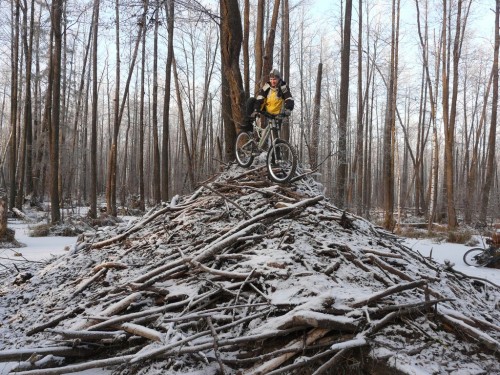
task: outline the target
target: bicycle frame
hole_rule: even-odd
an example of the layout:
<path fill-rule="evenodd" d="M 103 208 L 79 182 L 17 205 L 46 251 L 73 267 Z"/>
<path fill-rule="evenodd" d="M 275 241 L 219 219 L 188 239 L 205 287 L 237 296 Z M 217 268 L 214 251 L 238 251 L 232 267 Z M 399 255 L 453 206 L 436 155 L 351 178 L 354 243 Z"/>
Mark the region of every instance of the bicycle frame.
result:
<path fill-rule="evenodd" d="M 243 131 L 236 137 L 236 159 L 238 164 L 242 167 L 247 168 L 252 164 L 254 158 L 262 152 L 267 150 L 266 162 L 269 178 L 273 181 L 279 183 L 289 183 L 296 171 L 298 162 L 297 152 L 289 142 L 280 138 L 279 135 L 283 119 L 283 115 L 274 115 L 264 112 L 260 112 L 261 116 L 265 117 L 269 120 L 266 127 L 261 127 L 259 123 L 255 122 L 253 124 L 252 132 Z M 271 142 L 267 148 L 270 136 Z"/>
<path fill-rule="evenodd" d="M 263 128 L 254 123 L 254 131 L 258 134 L 259 138 L 258 147 L 259 149 L 263 149 L 265 142 L 267 142 L 269 135 L 271 136 L 271 144 L 274 144 L 276 140 L 279 136 L 281 125 L 281 120 L 277 118 L 280 115 L 272 115 L 265 112 L 260 112 L 263 116 L 269 119 L 268 127 Z"/>

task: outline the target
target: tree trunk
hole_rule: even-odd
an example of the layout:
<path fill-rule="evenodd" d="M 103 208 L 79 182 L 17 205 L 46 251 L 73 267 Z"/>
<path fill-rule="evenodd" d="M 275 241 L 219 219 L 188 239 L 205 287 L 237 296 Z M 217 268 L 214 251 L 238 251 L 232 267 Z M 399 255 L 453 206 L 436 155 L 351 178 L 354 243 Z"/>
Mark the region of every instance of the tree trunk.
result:
<path fill-rule="evenodd" d="M 338 208 L 345 208 L 346 202 L 347 170 L 347 122 L 348 112 L 349 90 L 349 75 L 350 53 L 351 26 L 352 10 L 352 0 L 346 0 L 345 19 L 343 34 L 343 42 L 341 54 L 341 70 L 339 115 L 338 134 L 338 156 L 337 179 L 337 195 L 335 198 Z"/>
<path fill-rule="evenodd" d="M 245 98 L 250 98 L 250 70 L 249 47 L 250 25 L 250 7 L 249 0 L 244 0 L 244 20 L 243 43 L 243 61 L 244 69 L 243 80 L 244 84 Z"/>
<path fill-rule="evenodd" d="M 90 210 L 89 214 L 91 218 L 97 218 L 97 137 L 97 126 L 98 104 L 98 81 L 97 77 L 98 57 L 98 36 L 99 14 L 99 8 L 100 0 L 94 0 L 92 35 L 93 39 L 92 70 L 92 111 L 91 120 L 90 163 Z"/>
<path fill-rule="evenodd" d="M 498 106 L 499 75 L 498 70 L 498 65 L 500 41 L 499 27 L 500 7 L 500 0 L 496 0 L 495 19 L 495 41 L 494 50 L 493 73 L 493 84 L 492 107 L 490 127 L 488 142 L 487 168 L 485 178 L 485 182 L 482 189 L 479 221 L 484 224 L 486 224 L 488 209 L 489 196 L 492 185 L 495 172 L 496 131 Z"/>
<path fill-rule="evenodd" d="M 255 80 L 254 95 L 256 95 L 260 88 L 260 83 L 262 79 L 262 71 L 264 51 L 263 48 L 263 41 L 264 19 L 264 14 L 265 0 L 258 0 L 257 11 L 257 18 L 256 23 L 257 23 L 255 39 Z"/>
<path fill-rule="evenodd" d="M 363 97 L 362 76 L 363 61 L 362 56 L 363 49 L 362 28 L 363 22 L 362 13 L 362 0 L 358 0 L 358 63 L 357 100 L 358 104 L 357 111 L 357 121 L 356 144 L 354 155 L 353 169 L 351 178 L 352 182 L 353 196 L 353 202 L 358 215 L 362 215 L 362 197 L 363 175 L 363 116 L 364 112 L 363 105 L 364 101 Z"/>
<path fill-rule="evenodd" d="M 161 188 L 162 200 L 166 202 L 169 198 L 169 191 L 168 187 L 169 183 L 169 157 L 170 147 L 169 143 L 170 119 L 169 120 L 170 108 L 171 82 L 171 77 L 173 53 L 174 14 L 174 0 L 168 0 L 166 7 L 167 15 L 167 30 L 168 34 L 166 67 L 165 84 L 163 119 L 162 146 L 161 182 Z"/>
<path fill-rule="evenodd" d="M 230 161 L 234 160 L 236 132 L 237 127 L 244 123 L 245 99 L 241 74 L 239 66 L 239 58 L 242 40 L 242 33 L 241 16 L 237 2 L 226 0 L 220 0 L 221 24 L 221 46 L 222 72 L 227 80 L 231 105 L 232 120 L 224 123 L 225 135 L 225 161 Z"/>
<path fill-rule="evenodd" d="M 53 71 L 52 110 L 51 125 L 49 129 L 50 136 L 49 139 L 50 145 L 49 149 L 50 157 L 50 191 L 51 213 L 51 223 L 55 224 L 60 222 L 59 176 L 59 137 L 61 105 L 61 67 L 62 45 L 62 32 L 61 27 L 63 0 L 54 0 L 52 4 L 52 30 L 54 37 L 53 57 L 51 67 Z"/>
<path fill-rule="evenodd" d="M 152 111 L 153 129 L 152 127 L 153 135 L 153 142 L 152 146 L 153 150 L 153 177 L 152 181 L 153 189 L 153 199 L 156 204 L 161 203 L 160 174 L 160 157 L 158 133 L 158 40 L 159 16 L 158 17 L 160 4 L 158 0 L 156 0 L 156 6 L 154 31 L 153 52 L 153 94 Z"/>
<path fill-rule="evenodd" d="M 394 229 L 394 187 L 395 175 L 394 177 L 395 149 L 396 145 L 395 140 L 395 125 L 398 67 L 398 48 L 399 26 L 399 14 L 400 0 L 393 0 L 392 5 L 392 27 L 391 50 L 391 59 L 389 85 L 387 99 L 388 103 L 386 111 L 386 116 L 384 130 L 383 184 L 384 188 L 384 211 L 385 215 L 384 222 L 384 228 L 390 230 Z"/>
<path fill-rule="evenodd" d="M 25 89 L 24 118 L 24 125 L 22 130 L 21 151 L 19 164 L 20 168 L 18 180 L 18 189 L 16 207 L 21 210 L 24 199 L 24 186 L 26 180 L 26 193 L 31 194 L 33 189 L 32 170 L 32 96 L 31 91 L 32 73 L 32 60 L 34 17 L 34 0 L 32 0 L 30 9 L 31 9 L 30 17 L 29 36 L 28 33 L 28 22 L 27 18 L 28 8 L 27 1 L 24 0 L 23 13 L 23 40 L 25 55 L 26 66 Z"/>
<path fill-rule="evenodd" d="M 261 86 L 265 81 L 273 66 L 273 55 L 276 32 L 277 22 L 279 13 L 280 5 L 280 0 L 275 0 L 274 5 L 270 28 L 269 27 L 265 48 L 265 52 L 263 62 L 263 69 L 261 77 Z"/>
<path fill-rule="evenodd" d="M 319 62 L 318 66 L 316 84 L 316 88 L 314 100 L 314 107 L 313 116 L 311 137 L 311 141 L 309 151 L 309 159 L 312 169 L 316 168 L 318 164 L 319 133 L 320 123 L 321 97 L 322 71 L 323 64 Z"/>
<path fill-rule="evenodd" d="M 7 196 L 4 191 L 0 191 L 0 242 L 5 241 L 7 240 L 8 228 L 7 224 L 8 222 L 8 211 Z"/>
<path fill-rule="evenodd" d="M 116 57 L 115 78 L 115 85 L 114 106 L 113 110 L 114 118 L 113 128 L 111 138 L 111 142 L 108 160 L 107 182 L 106 187 L 106 195 L 107 213 L 111 215 L 116 215 L 116 151 L 117 145 L 115 141 L 118 136 L 117 131 L 119 128 L 119 110 L 121 66 L 120 51 L 120 25 L 119 2 L 116 0 L 115 5 L 115 15 L 116 19 L 115 30 L 116 31 L 115 38 Z"/>
<path fill-rule="evenodd" d="M 9 200 L 8 204 L 11 209 L 15 206 L 16 190 L 16 178 L 17 156 L 17 136 L 18 92 L 18 77 L 19 55 L 19 29 L 20 7 L 19 0 L 12 2 L 12 8 L 11 6 L 14 21 L 12 25 L 12 31 L 13 39 L 11 45 L 11 98 L 10 115 L 11 119 L 10 123 L 11 127 L 11 133 L 9 145 L 10 154 L 9 167 L 10 178 L 9 189 Z"/>
<path fill-rule="evenodd" d="M 289 6 L 289 0 L 283 0 L 282 25 L 282 60 L 283 58 L 282 74 L 284 81 L 290 85 L 290 36 L 289 15 L 290 11 Z M 290 130 L 291 123 L 290 118 L 286 117 L 281 130 L 281 138 L 287 141 L 290 141 L 290 137 L 291 129 Z"/>
<path fill-rule="evenodd" d="M 146 35 L 144 32 L 142 35 L 141 64 L 139 102 L 139 141 L 138 154 L 139 186 L 139 207 L 141 211 L 145 211 L 145 173 L 144 158 L 145 130 L 146 126 L 145 121 L 145 83 L 146 49 Z"/>
<path fill-rule="evenodd" d="M 119 89 L 116 89 L 115 94 L 115 114 L 112 143 L 110 148 L 108 164 L 108 180 L 106 197 L 107 195 L 107 211 L 111 216 L 116 216 L 116 192 L 117 170 L 117 162 L 118 140 L 119 131 L 131 80 L 135 65 L 138 53 L 138 49 L 146 29 L 146 20 L 148 4 L 148 0 L 144 0 L 144 6 L 143 13 L 139 22 L 139 30 L 131 60 L 127 79 L 121 103 L 119 105 Z M 120 64 L 119 50 L 117 47 L 117 77 L 119 76 Z M 117 20 L 117 44 L 119 44 L 119 23 Z M 116 15 L 118 18 L 118 0 L 116 6 Z M 118 81 L 116 86 L 119 86 Z"/>
<path fill-rule="evenodd" d="M 481 114 L 476 131 L 474 144 L 469 168 L 467 176 L 467 183 L 464 213 L 464 219 L 465 223 L 470 224 L 473 222 L 472 213 L 476 200 L 473 194 L 477 191 L 476 188 L 478 177 L 479 153 L 479 145 L 483 128 L 485 123 L 487 114 L 486 115 L 489 95 L 493 78 L 495 72 L 494 68 L 492 68 L 486 90 L 483 97 L 483 105 Z"/>

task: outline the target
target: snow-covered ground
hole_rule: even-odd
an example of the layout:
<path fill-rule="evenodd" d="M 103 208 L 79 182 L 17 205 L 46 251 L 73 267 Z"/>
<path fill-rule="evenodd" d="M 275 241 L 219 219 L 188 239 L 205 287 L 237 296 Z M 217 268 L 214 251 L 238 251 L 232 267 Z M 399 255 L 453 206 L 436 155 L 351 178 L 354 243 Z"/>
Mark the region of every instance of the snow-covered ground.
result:
<path fill-rule="evenodd" d="M 483 267 L 473 267 L 466 265 L 463 261 L 463 254 L 472 247 L 455 243 L 439 242 L 439 243 L 432 239 L 406 239 L 403 243 L 413 250 L 427 257 L 431 256 L 433 260 L 443 264 L 448 260 L 454 264 L 453 269 L 468 275 L 486 279 L 500 286 L 500 269 L 496 269 Z M 473 247 L 483 247 L 481 244 Z"/>

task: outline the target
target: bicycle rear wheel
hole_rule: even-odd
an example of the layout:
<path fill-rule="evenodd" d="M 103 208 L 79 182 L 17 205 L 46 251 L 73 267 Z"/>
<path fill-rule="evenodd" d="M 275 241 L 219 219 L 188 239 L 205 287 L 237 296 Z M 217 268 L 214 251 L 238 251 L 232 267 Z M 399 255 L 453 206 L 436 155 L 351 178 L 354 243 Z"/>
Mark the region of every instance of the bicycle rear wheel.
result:
<path fill-rule="evenodd" d="M 484 266 L 488 264 L 490 260 L 489 258 L 490 258 L 485 249 L 481 248 L 473 248 L 469 250 L 464 254 L 463 259 L 464 263 L 470 266 Z"/>
<path fill-rule="evenodd" d="M 297 167 L 297 162 L 298 158 L 296 150 L 285 140 L 277 139 L 268 151 L 267 158 L 267 167 L 269 175 L 272 181 L 279 183 L 288 183 L 294 175 Z"/>
<path fill-rule="evenodd" d="M 254 144 L 251 134 L 245 132 L 241 132 L 238 136 L 236 140 L 236 159 L 238 164 L 243 167 L 249 167 L 252 163 L 254 158 L 253 154 Z"/>

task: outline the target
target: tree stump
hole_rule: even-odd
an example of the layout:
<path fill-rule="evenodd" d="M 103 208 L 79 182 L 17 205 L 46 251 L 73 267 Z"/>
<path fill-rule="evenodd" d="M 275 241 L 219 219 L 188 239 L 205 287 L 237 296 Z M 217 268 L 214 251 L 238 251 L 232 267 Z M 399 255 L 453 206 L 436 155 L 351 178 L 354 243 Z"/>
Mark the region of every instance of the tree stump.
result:
<path fill-rule="evenodd" d="M 5 192 L 0 192 L 0 242 L 11 242 L 14 240 L 14 236 L 15 232 L 7 227 L 7 215 L 8 211 L 7 198 Z"/>

